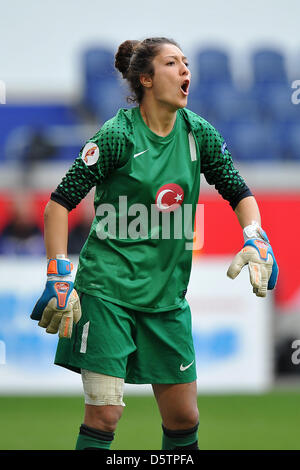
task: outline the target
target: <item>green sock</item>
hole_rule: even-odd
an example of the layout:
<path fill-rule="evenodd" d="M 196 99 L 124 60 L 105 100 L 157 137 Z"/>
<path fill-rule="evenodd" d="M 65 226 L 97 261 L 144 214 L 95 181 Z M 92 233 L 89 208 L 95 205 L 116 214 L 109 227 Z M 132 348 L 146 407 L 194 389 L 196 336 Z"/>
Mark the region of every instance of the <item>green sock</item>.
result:
<path fill-rule="evenodd" d="M 80 427 L 80 431 L 78 437 L 75 450 L 100 449 L 104 449 L 109 450 L 112 442 L 114 438 L 114 433 L 110 432 L 102 431 L 88 426 L 83 423 Z"/>
<path fill-rule="evenodd" d="M 163 433 L 162 446 L 162 450 L 190 449 L 197 450 L 198 448 L 198 423 L 196 426 L 190 429 L 184 430 L 170 430 L 166 428 L 162 425 Z"/>

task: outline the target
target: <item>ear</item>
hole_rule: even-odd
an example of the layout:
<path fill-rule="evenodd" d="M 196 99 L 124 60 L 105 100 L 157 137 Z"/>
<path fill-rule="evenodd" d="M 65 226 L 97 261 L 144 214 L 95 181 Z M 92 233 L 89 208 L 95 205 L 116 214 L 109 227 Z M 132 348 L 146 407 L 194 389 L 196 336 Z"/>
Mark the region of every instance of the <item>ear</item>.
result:
<path fill-rule="evenodd" d="M 142 85 L 143 86 L 147 88 L 151 88 L 152 86 L 152 77 L 148 74 L 144 74 L 140 75 L 140 81 Z"/>

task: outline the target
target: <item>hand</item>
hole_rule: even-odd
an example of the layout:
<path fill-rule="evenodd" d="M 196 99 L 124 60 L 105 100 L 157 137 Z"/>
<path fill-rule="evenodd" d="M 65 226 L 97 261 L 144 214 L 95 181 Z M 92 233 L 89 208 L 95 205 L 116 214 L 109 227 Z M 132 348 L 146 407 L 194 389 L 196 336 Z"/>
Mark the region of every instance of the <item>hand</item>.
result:
<path fill-rule="evenodd" d="M 267 290 L 273 290 L 276 284 L 278 275 L 278 266 L 272 249 L 266 234 L 257 223 L 253 223 L 244 229 L 244 235 L 245 243 L 242 250 L 236 255 L 228 269 L 227 274 L 231 279 L 235 279 L 243 267 L 248 264 L 251 285 L 253 286 L 253 292 L 259 297 L 265 297 L 267 293 Z"/>
<path fill-rule="evenodd" d="M 71 338 L 72 332 L 73 322 L 77 323 L 81 316 L 81 310 L 80 301 L 77 293 L 73 286 L 71 274 L 72 266 L 69 260 L 65 259 L 50 259 L 48 263 L 47 274 L 47 282 L 43 293 L 37 302 L 30 317 L 35 320 L 39 320 L 38 326 L 45 328 L 47 333 L 55 334 L 59 332 L 59 338 Z"/>

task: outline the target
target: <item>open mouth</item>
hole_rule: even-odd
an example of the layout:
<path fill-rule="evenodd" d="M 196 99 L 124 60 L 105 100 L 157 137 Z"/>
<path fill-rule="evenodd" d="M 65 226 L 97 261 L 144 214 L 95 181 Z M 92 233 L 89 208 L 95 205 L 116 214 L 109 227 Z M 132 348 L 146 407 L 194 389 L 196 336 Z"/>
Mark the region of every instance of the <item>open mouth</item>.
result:
<path fill-rule="evenodd" d="M 189 85 L 190 81 L 188 80 L 189 79 L 185 80 L 181 86 L 181 90 L 183 93 L 183 94 L 187 96 L 188 94 Z"/>

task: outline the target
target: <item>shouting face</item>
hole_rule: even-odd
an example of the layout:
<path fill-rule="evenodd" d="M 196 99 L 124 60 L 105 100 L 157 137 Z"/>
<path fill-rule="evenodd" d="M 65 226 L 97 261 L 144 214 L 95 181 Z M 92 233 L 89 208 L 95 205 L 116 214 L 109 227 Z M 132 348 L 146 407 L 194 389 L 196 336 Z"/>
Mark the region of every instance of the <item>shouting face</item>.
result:
<path fill-rule="evenodd" d="M 143 84 L 146 88 L 151 93 L 153 98 L 162 105 L 174 110 L 185 107 L 187 104 L 191 74 L 189 70 L 187 60 L 180 49 L 174 45 L 170 44 L 165 44 L 160 49 L 159 53 L 154 57 L 153 62 L 154 74 L 152 77 L 148 76 L 144 77 Z"/>

